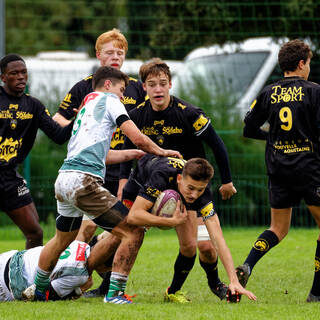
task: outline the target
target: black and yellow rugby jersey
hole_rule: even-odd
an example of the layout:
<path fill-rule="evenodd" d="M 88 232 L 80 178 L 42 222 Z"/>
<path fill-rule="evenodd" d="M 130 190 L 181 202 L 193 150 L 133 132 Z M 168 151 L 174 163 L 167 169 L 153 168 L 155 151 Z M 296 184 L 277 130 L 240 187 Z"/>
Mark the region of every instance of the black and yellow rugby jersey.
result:
<path fill-rule="evenodd" d="M 92 84 L 92 80 L 93 76 L 91 75 L 86 78 L 80 81 L 74 85 L 66 95 L 61 103 L 59 107 L 58 112 L 67 119 L 71 119 L 74 115 L 73 109 L 78 109 L 81 103 L 85 96 L 93 91 Z M 143 89 L 141 81 L 135 79 L 130 77 L 129 79 L 129 83 L 125 90 L 124 94 L 124 98 L 122 102 L 125 106 L 128 112 L 136 106 L 142 103 L 145 99 L 146 94 Z"/>
<path fill-rule="evenodd" d="M 71 119 L 74 115 L 73 108 L 78 109 L 81 103 L 85 96 L 93 91 L 92 84 L 92 75 L 91 75 L 75 84 L 71 89 L 66 95 L 61 103 L 59 107 L 58 112 L 67 119 Z M 124 94 L 124 98 L 122 102 L 125 106 L 128 112 L 135 107 L 140 104 L 145 100 L 146 94 L 143 88 L 141 81 L 130 77 L 129 79 L 129 83 L 125 90 Z M 124 135 L 118 127 L 113 135 L 110 146 L 111 149 L 117 150 L 121 149 L 124 142 Z M 113 180 L 118 180 L 119 176 L 120 164 L 114 164 L 112 165 L 106 165 L 106 179 Z"/>
<path fill-rule="evenodd" d="M 268 133 L 264 133 L 266 140 L 266 159 L 267 171 L 269 175 L 291 176 L 311 174 L 320 168 L 319 144 L 320 110 L 320 85 L 303 79 L 299 77 L 286 77 L 264 88 L 252 105 L 244 120 L 245 124 L 244 133 L 245 136 L 255 138 L 263 137 L 260 128 L 267 120 L 270 126 Z"/>
<path fill-rule="evenodd" d="M 159 194 L 166 189 L 172 189 L 178 191 L 176 180 L 177 175 L 182 173 L 182 170 L 186 162 L 185 160 L 169 157 L 163 157 L 147 154 L 137 162 L 137 166 L 132 177 L 142 186 L 139 191 L 138 195 L 152 202 L 155 202 Z M 206 219 L 216 214 L 213 202 L 213 196 L 208 185 L 206 189 L 201 197 L 191 204 L 187 204 L 184 200 L 181 194 L 180 195 L 187 209 L 197 211 L 198 216 L 201 216 Z"/>
<path fill-rule="evenodd" d="M 30 151 L 34 143 L 38 129 L 41 129 L 50 139 L 59 144 L 66 142 L 70 136 L 72 128 L 72 123 L 64 128 L 60 127 L 50 116 L 49 112 L 40 101 L 26 94 L 19 97 L 12 96 L 6 93 L 2 86 L 0 89 L 0 170 L 14 168 L 19 164 L 22 163 Z"/>
<path fill-rule="evenodd" d="M 204 113 L 201 109 L 196 107 L 191 104 L 184 101 L 173 96 L 171 96 L 169 105 L 164 111 L 154 111 L 149 100 L 144 102 L 136 108 L 129 112 L 129 116 L 141 131 L 161 147 L 165 149 L 174 149 L 179 151 L 182 155 L 184 159 L 189 159 L 193 157 L 205 157 L 205 153 L 203 145 L 199 137 L 204 130 L 209 126 L 211 121 Z M 126 137 L 126 145 L 128 142 L 128 147 L 134 147 Z"/>

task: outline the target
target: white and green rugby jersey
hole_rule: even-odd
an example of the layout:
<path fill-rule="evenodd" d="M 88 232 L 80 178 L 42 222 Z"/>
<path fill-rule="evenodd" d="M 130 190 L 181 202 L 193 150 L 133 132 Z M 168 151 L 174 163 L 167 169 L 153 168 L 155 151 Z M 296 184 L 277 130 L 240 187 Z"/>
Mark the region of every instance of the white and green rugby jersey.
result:
<path fill-rule="evenodd" d="M 91 92 L 83 99 L 83 106 L 78 113 L 73 128 L 72 134 L 68 146 L 68 152 L 60 171 L 78 171 L 91 174 L 100 177 L 104 180 L 105 174 L 105 160 L 110 147 L 110 143 L 113 133 L 116 128 L 116 121 L 119 116 L 124 115 L 128 116 L 127 112 L 124 106 L 120 101 L 118 96 L 112 93 L 96 92 Z"/>

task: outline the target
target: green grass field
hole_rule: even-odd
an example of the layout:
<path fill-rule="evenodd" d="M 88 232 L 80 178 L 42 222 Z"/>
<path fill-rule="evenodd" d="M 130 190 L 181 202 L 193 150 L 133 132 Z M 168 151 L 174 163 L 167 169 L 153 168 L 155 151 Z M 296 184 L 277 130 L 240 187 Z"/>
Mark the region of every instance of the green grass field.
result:
<path fill-rule="evenodd" d="M 253 302 L 243 297 L 240 304 L 229 304 L 222 302 L 210 292 L 206 282 L 205 274 L 197 260 L 194 267 L 183 288 L 192 300 L 191 305 L 176 305 L 163 302 L 163 294 L 166 288 L 170 283 L 173 272 L 173 264 L 178 251 L 178 244 L 174 231 L 163 231 L 156 229 L 151 229 L 147 234 L 128 282 L 127 294 L 137 294 L 134 305 L 105 305 L 100 298 L 90 299 L 82 298 L 76 301 L 67 301 L 43 303 L 36 302 L 32 303 L 16 302 L 0 303 L 0 320 L 13 319 L 17 320 L 58 319 L 78 320 L 87 319 L 132 319 L 136 320 L 145 319 L 246 319 L 319 319 L 319 304 L 315 303 L 311 304 L 305 302 L 312 283 L 314 266 L 314 256 L 318 229 L 292 229 L 286 239 L 279 245 L 268 253 L 256 266 L 248 284 L 248 289 L 254 291 L 259 301 Z M 224 234 L 233 256 L 235 265 L 242 263 L 256 238 L 265 228 L 225 228 Z M 17 235 L 19 231 L 12 228 L 8 235 L 10 240 L 0 240 L 0 252 L 15 248 L 23 249 L 24 243 L 23 239 L 15 240 L 13 234 Z M 219 262 L 220 278 L 227 281 L 223 266 Z M 4 239 L 4 229 L 0 230 L 0 239 Z M 96 285 L 100 282 L 99 277 L 94 275 Z"/>

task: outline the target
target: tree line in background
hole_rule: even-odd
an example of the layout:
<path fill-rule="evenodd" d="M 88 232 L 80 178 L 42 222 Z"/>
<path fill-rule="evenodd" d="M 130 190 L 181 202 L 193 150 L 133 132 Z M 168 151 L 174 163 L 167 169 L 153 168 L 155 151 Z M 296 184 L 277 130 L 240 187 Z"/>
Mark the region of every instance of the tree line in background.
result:
<path fill-rule="evenodd" d="M 53 0 L 49 1 L 37 0 L 6 0 L 6 52 L 16 52 L 22 55 L 35 55 L 38 51 L 57 50 L 70 50 L 85 51 L 93 55 L 95 40 L 99 34 L 114 27 L 119 28 L 127 37 L 129 45 L 128 57 L 146 59 L 154 56 L 158 56 L 164 59 L 182 59 L 188 52 L 196 47 L 215 43 L 222 44 L 228 41 L 240 41 L 248 37 L 266 36 L 296 38 L 310 37 L 315 45 L 319 45 L 318 32 L 320 28 L 320 4 L 318 0 L 286 0 L 274 1 L 264 0 L 230 1 L 190 0 L 186 1 L 142 0 L 120 0 L 116 1 L 94 0 Z"/>

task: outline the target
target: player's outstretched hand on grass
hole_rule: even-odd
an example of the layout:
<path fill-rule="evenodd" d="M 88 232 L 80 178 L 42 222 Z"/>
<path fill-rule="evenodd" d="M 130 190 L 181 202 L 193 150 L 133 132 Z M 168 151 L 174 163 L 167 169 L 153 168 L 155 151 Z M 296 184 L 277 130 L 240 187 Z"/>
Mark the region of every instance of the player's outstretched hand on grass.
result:
<path fill-rule="evenodd" d="M 255 301 L 257 299 L 255 295 L 250 291 L 249 291 L 242 287 L 240 283 L 234 284 L 230 283 L 229 288 L 227 294 L 227 302 L 234 303 L 240 302 L 241 298 L 241 295 L 246 295 L 250 300 L 254 300 Z"/>

